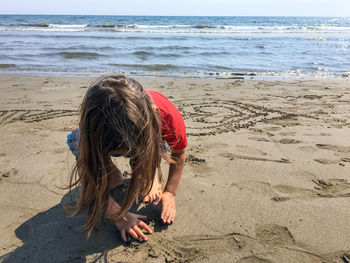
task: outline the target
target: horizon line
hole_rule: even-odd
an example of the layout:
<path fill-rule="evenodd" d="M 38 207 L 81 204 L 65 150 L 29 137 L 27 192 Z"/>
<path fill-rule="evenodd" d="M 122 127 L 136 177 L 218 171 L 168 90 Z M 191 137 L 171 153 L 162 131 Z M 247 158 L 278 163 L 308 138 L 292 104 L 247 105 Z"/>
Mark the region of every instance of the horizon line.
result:
<path fill-rule="evenodd" d="M 14 13 L 0 13 L 0 15 L 18 15 L 39 16 L 39 15 L 46 16 L 132 16 L 153 17 L 327 17 L 350 18 L 350 16 L 330 16 L 310 15 L 142 15 L 138 14 L 134 15 L 126 14 L 53 14 L 48 13 L 44 14 L 38 13 L 39 14 L 30 13 L 26 14 Z"/>

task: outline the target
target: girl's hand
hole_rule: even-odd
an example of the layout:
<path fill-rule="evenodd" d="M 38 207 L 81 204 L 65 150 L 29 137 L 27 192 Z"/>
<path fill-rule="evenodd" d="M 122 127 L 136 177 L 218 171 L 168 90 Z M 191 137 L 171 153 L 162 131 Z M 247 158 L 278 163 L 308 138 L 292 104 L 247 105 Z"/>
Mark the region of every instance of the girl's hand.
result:
<path fill-rule="evenodd" d="M 141 219 L 147 219 L 147 216 L 140 215 L 128 212 L 125 216 L 125 218 L 114 222 L 117 227 L 121 233 L 121 236 L 124 242 L 127 242 L 126 232 L 127 233 L 135 239 L 137 240 L 141 240 L 146 241 L 147 239 L 146 235 L 140 230 L 142 229 L 146 230 L 148 234 L 152 234 L 152 231 L 146 223 L 140 220 Z"/>
<path fill-rule="evenodd" d="M 176 214 L 176 206 L 175 201 L 174 194 L 169 192 L 163 192 L 161 197 L 162 207 L 161 219 L 163 220 L 163 223 L 167 223 L 169 224 L 173 222 L 175 218 Z"/>

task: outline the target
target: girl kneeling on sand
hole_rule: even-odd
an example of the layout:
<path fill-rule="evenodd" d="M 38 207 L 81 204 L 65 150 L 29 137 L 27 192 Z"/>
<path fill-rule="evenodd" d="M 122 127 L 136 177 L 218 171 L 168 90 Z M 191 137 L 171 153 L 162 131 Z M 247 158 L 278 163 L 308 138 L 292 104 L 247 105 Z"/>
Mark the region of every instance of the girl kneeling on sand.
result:
<path fill-rule="evenodd" d="M 138 82 L 123 75 L 102 76 L 90 86 L 81 104 L 79 129 L 73 131 L 68 137 L 68 145 L 78 160 L 70 176 L 69 190 L 80 185 L 81 189 L 76 204 L 69 208 L 70 215 L 76 215 L 88 209 L 88 220 L 84 228 L 90 237 L 91 232 L 97 229 L 96 225 L 104 216 L 113 221 L 121 233 L 123 241 L 127 242 L 126 233 L 136 239 L 148 240 L 141 229 L 151 233 L 151 229 L 141 220 L 147 217 L 128 212 L 132 205 L 141 198 L 145 202 L 149 202 L 155 205 L 162 202 L 162 210 L 161 217 L 164 223 L 172 223 L 175 217 L 176 210 L 174 197 L 182 175 L 185 159 L 185 148 L 187 144 L 186 130 L 182 116 L 173 104 L 163 95 L 154 91 L 145 91 Z M 121 156 L 129 157 L 132 171 L 130 184 L 121 206 L 117 204 L 110 195 L 110 191 L 122 183 L 122 175 L 119 169 L 112 163 L 111 156 Z M 162 192 L 162 179 L 160 167 L 161 157 L 170 163 L 168 180 Z M 166 143 L 171 147 L 171 157 L 165 154 Z"/>

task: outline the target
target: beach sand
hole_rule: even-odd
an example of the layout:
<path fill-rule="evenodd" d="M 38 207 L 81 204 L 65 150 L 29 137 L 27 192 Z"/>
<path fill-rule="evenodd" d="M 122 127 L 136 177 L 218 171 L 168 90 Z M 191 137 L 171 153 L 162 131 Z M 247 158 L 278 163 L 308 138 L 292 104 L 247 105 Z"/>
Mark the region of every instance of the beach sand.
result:
<path fill-rule="evenodd" d="M 0 230 L 0 262 L 279 262 L 350 262 L 350 80 L 246 80 L 224 79 L 156 78 L 137 78 L 145 88 L 159 91 L 166 95 L 183 113 L 189 136 L 186 165 L 176 198 L 178 215 L 171 226 L 162 225 L 159 220 L 160 207 L 140 205 L 134 208 L 149 217 L 149 223 L 154 231 L 145 244 L 133 241 L 127 246 L 123 245 L 118 230 L 108 221 L 88 240 L 79 228 L 86 220 L 86 215 L 70 218 L 65 216 L 62 207 L 68 196 L 65 188 L 69 172 L 75 160 L 65 144 L 68 131 L 78 126 L 77 110 L 88 85 L 95 78 L 81 77 L 45 77 L 10 75 L 0 75 Z M 122 171 L 129 171 L 128 160 L 124 158 L 113 159 Z M 168 165 L 162 162 L 164 176 Z M 116 198 L 120 198 L 121 189 L 115 192 Z"/>

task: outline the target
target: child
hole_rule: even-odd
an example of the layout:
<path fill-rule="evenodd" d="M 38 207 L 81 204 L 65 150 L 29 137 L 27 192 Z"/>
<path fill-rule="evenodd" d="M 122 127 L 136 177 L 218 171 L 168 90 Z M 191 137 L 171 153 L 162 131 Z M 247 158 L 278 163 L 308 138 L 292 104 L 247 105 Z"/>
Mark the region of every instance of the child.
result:
<path fill-rule="evenodd" d="M 95 224 L 105 216 L 113 221 L 121 233 L 123 241 L 127 242 L 126 233 L 139 240 L 148 240 L 141 229 L 146 230 L 150 235 L 152 231 L 142 220 L 147 217 L 128 212 L 133 203 L 141 197 L 144 202 L 149 202 L 155 205 L 162 202 L 162 210 L 161 217 L 164 223 L 170 223 L 174 221 L 176 210 L 174 197 L 182 175 L 185 161 L 185 149 L 187 145 L 186 131 L 183 119 L 180 113 L 172 103 L 163 95 L 154 91 L 145 91 L 141 85 L 136 81 L 123 75 L 112 75 L 99 78 L 89 88 L 81 104 L 79 129 L 72 132 L 68 137 L 68 145 L 77 158 L 76 165 L 70 176 L 69 189 L 81 185 L 81 190 L 77 198 L 77 203 L 68 212 L 72 215 L 78 214 L 89 208 L 88 220 L 84 228 L 89 237 L 92 231 L 97 229 Z M 132 172 L 130 184 L 121 206 L 114 201 L 109 191 L 122 183 L 122 174 L 111 160 L 111 156 L 122 156 L 130 158 L 130 164 Z M 163 192 L 161 183 L 160 156 L 170 163 L 168 179 Z M 171 158 L 164 151 L 166 142 L 170 147 L 171 151 Z"/>

